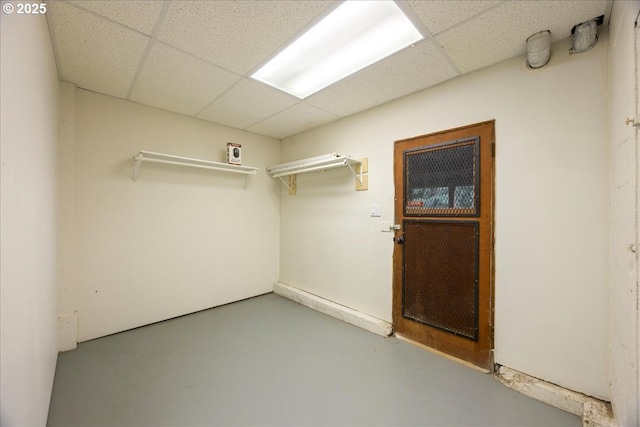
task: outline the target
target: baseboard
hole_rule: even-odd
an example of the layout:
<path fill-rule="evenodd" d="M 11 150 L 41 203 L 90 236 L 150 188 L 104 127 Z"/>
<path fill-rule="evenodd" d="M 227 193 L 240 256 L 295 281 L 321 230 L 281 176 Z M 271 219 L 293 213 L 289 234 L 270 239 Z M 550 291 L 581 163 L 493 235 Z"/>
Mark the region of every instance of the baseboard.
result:
<path fill-rule="evenodd" d="M 369 315 L 360 312 L 296 288 L 281 282 L 274 283 L 274 293 L 281 296 L 338 319 L 359 327 L 373 333 L 383 336 L 389 336 L 392 332 L 392 325 L 387 322 Z"/>
<path fill-rule="evenodd" d="M 611 410 L 610 405 L 606 402 L 572 391 L 525 374 L 501 365 L 496 372 L 496 378 L 505 385 L 527 396 L 581 417 L 583 421 L 583 426 L 596 427 L 616 427 Z"/>

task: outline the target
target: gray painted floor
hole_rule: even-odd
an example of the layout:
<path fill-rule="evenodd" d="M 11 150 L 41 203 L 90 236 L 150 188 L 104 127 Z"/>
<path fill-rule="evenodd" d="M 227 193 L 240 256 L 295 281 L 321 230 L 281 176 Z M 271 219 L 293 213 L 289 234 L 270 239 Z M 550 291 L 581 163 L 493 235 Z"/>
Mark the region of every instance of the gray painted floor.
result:
<path fill-rule="evenodd" d="M 582 426 L 579 418 L 524 396 L 502 385 L 490 375 L 479 373 L 394 338 L 380 337 L 272 294 L 259 297 L 83 343 L 76 350 L 59 354 L 48 422 L 49 426 L 301 426 L 308 425 L 331 426 Z"/>

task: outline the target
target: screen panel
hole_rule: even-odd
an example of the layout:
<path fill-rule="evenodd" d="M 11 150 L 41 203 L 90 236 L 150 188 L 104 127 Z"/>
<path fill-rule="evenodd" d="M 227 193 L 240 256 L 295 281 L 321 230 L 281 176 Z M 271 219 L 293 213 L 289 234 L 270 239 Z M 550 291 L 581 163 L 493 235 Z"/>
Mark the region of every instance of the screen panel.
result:
<path fill-rule="evenodd" d="M 404 151 L 404 180 L 405 184 L 404 205 L 404 216 L 479 216 L 479 197 L 480 193 L 479 182 L 479 137 L 466 139 Z"/>
<path fill-rule="evenodd" d="M 405 220 L 403 226 L 405 241 L 403 251 L 403 294 L 402 313 L 403 317 L 477 341 L 478 322 L 478 223 L 474 221 L 417 221 Z"/>

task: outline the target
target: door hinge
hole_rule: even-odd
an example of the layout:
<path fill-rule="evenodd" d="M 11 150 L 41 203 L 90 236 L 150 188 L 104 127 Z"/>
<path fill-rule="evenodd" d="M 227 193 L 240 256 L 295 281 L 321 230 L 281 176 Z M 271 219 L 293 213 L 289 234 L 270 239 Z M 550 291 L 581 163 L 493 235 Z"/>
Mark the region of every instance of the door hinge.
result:
<path fill-rule="evenodd" d="M 496 146 L 495 142 L 492 142 L 491 145 L 491 153 L 492 157 L 495 157 L 495 151 L 496 147 L 494 146 Z"/>

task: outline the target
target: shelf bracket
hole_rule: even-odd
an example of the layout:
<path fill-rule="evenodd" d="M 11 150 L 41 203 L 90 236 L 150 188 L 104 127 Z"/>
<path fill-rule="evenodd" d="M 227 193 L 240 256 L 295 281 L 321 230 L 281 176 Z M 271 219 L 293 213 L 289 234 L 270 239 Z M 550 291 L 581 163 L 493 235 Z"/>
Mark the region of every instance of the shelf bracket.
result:
<path fill-rule="evenodd" d="M 357 172 L 356 171 L 352 165 L 347 163 L 347 165 L 349 168 L 354 174 L 358 180 L 361 186 L 363 182 L 363 179 L 362 168 L 361 168 L 359 173 Z"/>
<path fill-rule="evenodd" d="M 278 177 L 285 186 L 287 187 L 289 196 L 290 195 L 295 195 L 297 191 L 297 187 L 296 182 L 297 175 L 295 174 L 291 174 L 293 175 L 287 175 L 288 177 L 288 183 L 280 176 Z"/>
<path fill-rule="evenodd" d="M 134 182 L 137 181 L 138 173 L 139 175 L 140 166 L 142 162 L 142 157 L 140 154 L 136 154 L 138 155 L 134 156 L 134 167 L 133 180 Z"/>
<path fill-rule="evenodd" d="M 288 189 L 290 191 L 292 191 L 292 187 L 290 187 L 287 183 L 283 178 L 283 177 L 279 176 L 281 177 L 278 177 L 281 181 Z"/>

